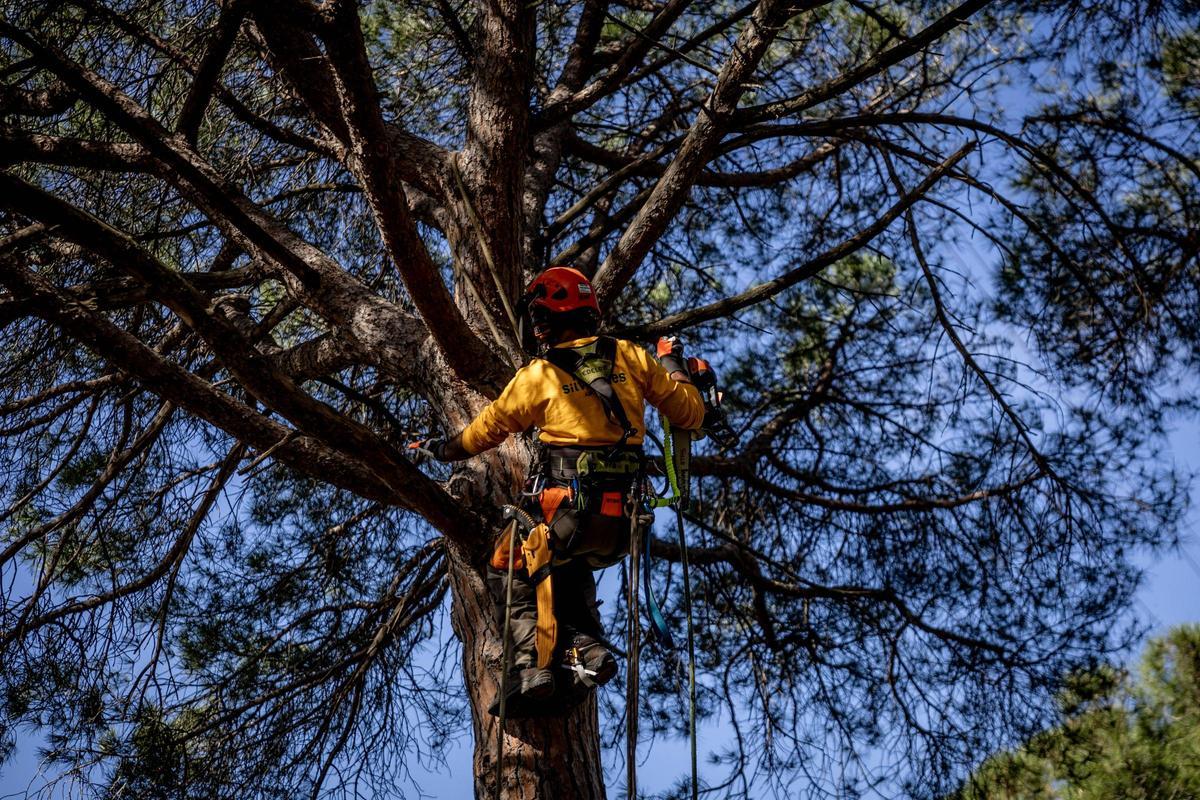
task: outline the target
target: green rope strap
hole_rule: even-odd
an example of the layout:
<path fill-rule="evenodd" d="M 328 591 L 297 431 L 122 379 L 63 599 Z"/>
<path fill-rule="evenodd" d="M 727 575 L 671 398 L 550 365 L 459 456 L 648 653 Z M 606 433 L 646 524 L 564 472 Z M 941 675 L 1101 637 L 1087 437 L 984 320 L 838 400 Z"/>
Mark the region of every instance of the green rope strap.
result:
<path fill-rule="evenodd" d="M 660 497 L 651 499 L 648 506 L 653 509 L 676 505 L 684 499 L 684 495 L 679 485 L 674 459 L 673 436 L 672 427 L 668 419 L 664 415 L 662 419 L 663 429 L 663 458 L 671 493 L 670 497 Z"/>

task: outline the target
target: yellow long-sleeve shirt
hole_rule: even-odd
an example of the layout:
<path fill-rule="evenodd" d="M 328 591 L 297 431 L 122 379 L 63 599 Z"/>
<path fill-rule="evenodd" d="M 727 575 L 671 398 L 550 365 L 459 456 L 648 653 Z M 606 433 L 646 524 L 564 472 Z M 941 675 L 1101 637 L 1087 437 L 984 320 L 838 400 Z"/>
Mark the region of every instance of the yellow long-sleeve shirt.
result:
<path fill-rule="evenodd" d="M 508 435 L 518 433 L 533 426 L 539 428 L 539 440 L 547 444 L 593 446 L 616 443 L 621 437 L 620 426 L 607 419 L 601 401 L 571 375 L 543 359 L 535 359 L 517 372 L 498 398 L 481 411 L 461 434 L 464 450 L 473 455 L 499 445 Z M 697 429 L 703 421 L 704 407 L 699 391 L 693 385 L 672 380 L 662 366 L 644 349 L 629 341 L 618 339 L 611 385 L 637 432 L 628 439 L 628 444 L 641 444 L 645 433 L 644 406 L 647 401 L 665 415 L 674 426 L 683 429 Z M 558 347 L 577 347 L 592 343 L 596 336 L 561 343 Z"/>

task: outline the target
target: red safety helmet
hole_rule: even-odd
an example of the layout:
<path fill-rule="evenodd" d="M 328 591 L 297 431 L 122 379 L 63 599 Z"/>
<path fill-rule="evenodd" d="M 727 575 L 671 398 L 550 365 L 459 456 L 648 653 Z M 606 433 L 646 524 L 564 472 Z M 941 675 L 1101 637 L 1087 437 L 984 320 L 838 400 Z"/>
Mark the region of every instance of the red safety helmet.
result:
<path fill-rule="evenodd" d="M 599 314 L 599 308 L 592 285 L 585 275 L 572 267 L 562 266 L 552 266 L 541 273 L 529 286 L 526 295 L 529 308 L 540 307 L 553 313 L 563 313 L 589 308 Z"/>

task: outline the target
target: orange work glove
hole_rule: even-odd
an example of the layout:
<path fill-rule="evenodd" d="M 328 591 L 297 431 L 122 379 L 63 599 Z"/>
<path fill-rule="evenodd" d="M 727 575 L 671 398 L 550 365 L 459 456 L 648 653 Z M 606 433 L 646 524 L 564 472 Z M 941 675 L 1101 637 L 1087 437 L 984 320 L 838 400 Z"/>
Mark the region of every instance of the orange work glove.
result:
<path fill-rule="evenodd" d="M 660 363 L 669 374 L 677 371 L 687 373 L 682 356 L 683 350 L 682 346 L 675 337 L 661 337 L 658 341 L 656 347 L 656 354 Z"/>

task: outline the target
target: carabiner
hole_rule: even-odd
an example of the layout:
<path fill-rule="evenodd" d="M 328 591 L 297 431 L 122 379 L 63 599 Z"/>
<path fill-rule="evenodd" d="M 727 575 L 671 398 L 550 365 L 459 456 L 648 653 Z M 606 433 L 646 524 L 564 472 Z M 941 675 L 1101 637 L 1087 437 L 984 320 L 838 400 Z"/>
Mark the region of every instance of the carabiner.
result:
<path fill-rule="evenodd" d="M 522 491 L 521 494 L 527 497 L 536 497 L 541 494 L 545 487 L 546 478 L 544 473 L 537 473 L 531 480 L 529 485 L 533 488 L 529 491 Z"/>

